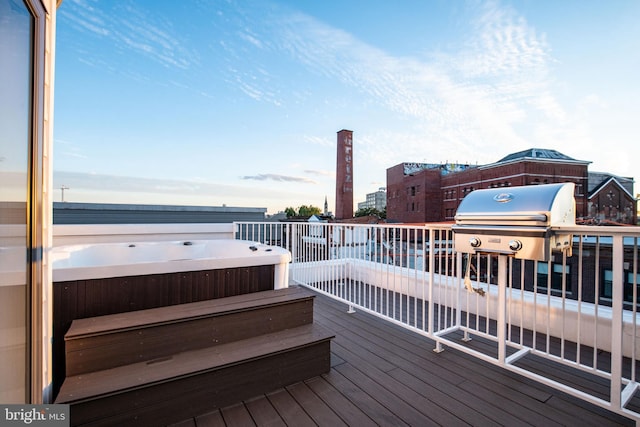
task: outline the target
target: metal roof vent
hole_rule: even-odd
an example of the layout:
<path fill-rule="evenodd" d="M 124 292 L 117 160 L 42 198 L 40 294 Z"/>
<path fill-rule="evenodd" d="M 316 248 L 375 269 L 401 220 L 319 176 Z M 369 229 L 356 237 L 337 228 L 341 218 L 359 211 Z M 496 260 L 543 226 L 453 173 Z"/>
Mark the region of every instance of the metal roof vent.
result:
<path fill-rule="evenodd" d="M 478 190 L 469 193 L 460 203 L 455 218 L 456 223 L 453 227 L 455 248 L 458 252 L 469 253 L 494 253 L 512 256 L 516 258 L 546 261 L 550 259 L 552 250 L 567 251 L 567 255 L 571 256 L 572 234 L 558 231 L 557 227 L 575 226 L 575 202 L 574 195 L 575 183 L 563 183 Z"/>

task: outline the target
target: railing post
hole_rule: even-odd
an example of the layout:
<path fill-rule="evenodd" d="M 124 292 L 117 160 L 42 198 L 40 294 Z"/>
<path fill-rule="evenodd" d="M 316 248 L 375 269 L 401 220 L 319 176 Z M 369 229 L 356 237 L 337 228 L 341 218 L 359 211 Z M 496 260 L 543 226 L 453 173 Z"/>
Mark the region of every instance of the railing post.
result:
<path fill-rule="evenodd" d="M 497 316 L 497 326 L 498 350 L 498 360 L 501 365 L 505 365 L 506 355 L 506 298 L 507 276 L 507 263 L 508 259 L 506 255 L 498 255 L 498 293 Z"/>
<path fill-rule="evenodd" d="M 611 370 L 610 401 L 613 408 L 617 409 L 621 408 L 622 374 L 622 328 L 624 297 L 623 293 L 624 265 L 624 251 L 623 236 L 614 234 L 612 242 L 612 280 L 613 284 L 612 288 L 612 308 L 611 331 Z"/>
<path fill-rule="evenodd" d="M 302 272 L 300 270 L 303 264 L 299 262 L 298 257 L 298 250 L 296 242 L 297 242 L 296 228 L 294 223 L 287 223 L 286 226 L 290 230 L 287 234 L 289 241 L 292 260 L 292 265 L 294 273 L 294 280 L 301 281 L 301 277 Z"/>
<path fill-rule="evenodd" d="M 430 337 L 434 335 L 433 321 L 434 317 L 434 300 L 433 294 L 434 284 L 435 252 L 435 233 L 433 228 L 429 228 L 429 251 L 428 264 L 429 268 L 428 295 L 428 309 L 427 316 L 425 316 L 425 321 L 428 322 L 427 327 L 428 332 Z"/>

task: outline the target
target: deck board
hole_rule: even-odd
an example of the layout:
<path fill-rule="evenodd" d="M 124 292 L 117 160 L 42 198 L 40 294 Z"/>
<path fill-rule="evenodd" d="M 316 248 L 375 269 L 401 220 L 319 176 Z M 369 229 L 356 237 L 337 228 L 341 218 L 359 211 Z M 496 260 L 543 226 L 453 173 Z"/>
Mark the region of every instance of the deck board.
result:
<path fill-rule="evenodd" d="M 245 405 L 256 425 L 274 427 L 286 427 L 286 425 L 276 410 L 267 398 L 266 396 L 261 396 L 249 400 L 245 402 Z"/>
<path fill-rule="evenodd" d="M 232 405 L 221 409 L 221 412 L 226 425 L 226 426 L 231 427 L 250 427 L 256 425 L 252 417 L 246 407 L 242 402 L 238 404 Z"/>
<path fill-rule="evenodd" d="M 391 390 L 377 382 L 386 379 L 379 376 L 382 371 L 373 370 L 365 374 L 348 362 L 347 364 L 338 365 L 335 369 L 351 381 L 357 384 L 365 392 L 372 396 L 391 411 L 406 424 L 414 426 L 418 425 L 425 426 L 435 426 L 440 425 L 426 414 L 421 412 L 409 404 L 401 397 L 393 393 L 398 390 L 398 387 L 392 387 Z"/>
<path fill-rule="evenodd" d="M 295 400 L 285 388 L 267 395 L 269 400 L 287 425 L 304 427 L 316 425 L 306 412 Z"/>
<path fill-rule="evenodd" d="M 225 427 L 226 425 L 224 419 L 220 410 L 216 410 L 199 416 L 194 419 L 195 425 L 198 427 Z"/>
<path fill-rule="evenodd" d="M 318 377 L 306 381 L 306 385 L 336 413 L 346 425 L 364 427 L 376 425 L 374 421 L 365 413 L 360 409 L 350 400 L 341 393 L 323 377 Z"/>
<path fill-rule="evenodd" d="M 336 337 L 332 343 L 332 368 L 329 373 L 245 402 L 243 407 L 256 425 L 293 425 L 298 426 L 329 425 L 386 425 L 391 426 L 414 425 L 506 425 L 545 426 L 560 425 L 605 426 L 634 425 L 632 420 L 593 405 L 451 348 L 434 354 L 435 343 L 430 339 L 363 312 L 348 314 L 346 305 L 318 294 L 315 301 L 314 321 L 335 333 Z M 226 408 L 194 419 L 196 426 L 233 425 L 225 416 Z M 206 418 L 224 423 L 205 423 Z"/>
<path fill-rule="evenodd" d="M 292 396 L 305 410 L 316 424 L 321 425 L 329 425 L 337 427 L 347 426 L 347 424 L 334 412 L 332 408 L 325 403 L 321 398 L 310 389 L 306 383 L 300 382 L 286 387 L 286 388 Z"/>
<path fill-rule="evenodd" d="M 355 384 L 333 368 L 330 373 L 322 376 L 329 383 L 354 405 L 362 411 L 378 425 L 401 426 L 406 426 L 406 424 L 390 410 L 363 390 L 359 384 Z"/>

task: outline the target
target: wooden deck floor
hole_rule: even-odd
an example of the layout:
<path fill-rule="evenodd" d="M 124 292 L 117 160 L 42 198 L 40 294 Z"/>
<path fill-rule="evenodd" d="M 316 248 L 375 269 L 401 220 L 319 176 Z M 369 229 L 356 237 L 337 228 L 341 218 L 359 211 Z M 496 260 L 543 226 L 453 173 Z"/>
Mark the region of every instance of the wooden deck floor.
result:
<path fill-rule="evenodd" d="M 634 425 L 633 421 L 552 389 L 449 348 L 441 353 L 433 353 L 434 342 L 363 312 L 348 314 L 345 305 L 318 294 L 315 303 L 315 321 L 333 331 L 336 336 L 332 343 L 332 368 L 330 373 L 247 401 L 174 424 L 181 427 L 230 426 L 371 426 L 375 425 L 396 426 L 464 425 L 483 426 L 609 426 Z"/>

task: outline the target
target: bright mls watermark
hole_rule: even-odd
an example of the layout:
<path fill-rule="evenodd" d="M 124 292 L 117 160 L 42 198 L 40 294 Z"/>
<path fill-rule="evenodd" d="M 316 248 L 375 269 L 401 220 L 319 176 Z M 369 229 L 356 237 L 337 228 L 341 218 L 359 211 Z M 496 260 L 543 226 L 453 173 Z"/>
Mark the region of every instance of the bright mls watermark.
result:
<path fill-rule="evenodd" d="M 0 404 L 0 427 L 11 426 L 21 426 L 28 425 L 33 426 L 70 427 L 70 422 L 69 405 L 21 405 L 17 404 L 11 405 L 6 405 Z"/>

